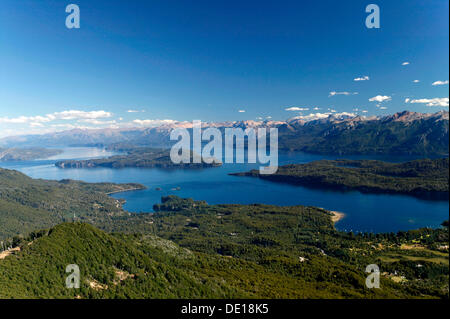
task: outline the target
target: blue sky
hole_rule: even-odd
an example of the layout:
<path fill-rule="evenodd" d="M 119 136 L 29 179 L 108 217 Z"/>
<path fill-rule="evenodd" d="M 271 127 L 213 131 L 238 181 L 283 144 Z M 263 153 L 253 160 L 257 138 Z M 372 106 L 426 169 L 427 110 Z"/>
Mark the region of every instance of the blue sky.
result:
<path fill-rule="evenodd" d="M 199 120 L 208 121 L 271 119 L 278 120 L 318 113 L 343 112 L 373 115 L 388 114 L 404 110 L 432 112 L 448 109 L 449 49 L 449 5 L 447 0 L 414 1 L 230 1 L 157 1 L 77 0 L 31 1 L 1 0 L 0 8 L 0 135 L 48 131 L 78 126 L 85 127 L 119 126 L 128 123 L 150 125 L 162 120 Z M 365 6 L 374 2 L 380 7 L 381 29 L 368 29 L 365 25 Z M 67 29 L 65 6 L 76 3 L 81 10 L 81 29 Z"/>

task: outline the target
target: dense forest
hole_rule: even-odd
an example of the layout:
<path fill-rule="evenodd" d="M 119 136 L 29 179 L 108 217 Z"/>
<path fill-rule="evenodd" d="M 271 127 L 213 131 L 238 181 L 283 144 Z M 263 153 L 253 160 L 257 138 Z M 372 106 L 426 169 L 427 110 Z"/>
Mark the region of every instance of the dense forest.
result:
<path fill-rule="evenodd" d="M 441 159 L 428 159 L 418 160 L 402 163 L 390 163 L 372 160 L 322 160 L 304 164 L 292 164 L 281 166 L 275 174 L 267 175 L 260 174 L 258 170 L 248 172 L 231 174 L 238 176 L 249 176 L 263 178 L 271 181 L 296 184 L 311 187 L 329 188 L 343 190 L 356 190 L 369 193 L 398 193 L 411 195 L 423 198 L 436 199 L 449 199 L 449 158 Z"/>
<path fill-rule="evenodd" d="M 0 241 L 16 235 L 25 234 L 36 229 L 50 227 L 65 221 L 73 220 L 74 216 L 80 220 L 94 223 L 97 219 L 104 223 L 112 216 L 121 216 L 129 214 L 123 211 L 121 201 L 112 198 L 106 194 L 122 191 L 146 188 L 142 185 L 137 184 L 87 183 L 70 180 L 53 181 L 47 180 L 32 179 L 17 171 L 12 170 L 0 169 Z"/>

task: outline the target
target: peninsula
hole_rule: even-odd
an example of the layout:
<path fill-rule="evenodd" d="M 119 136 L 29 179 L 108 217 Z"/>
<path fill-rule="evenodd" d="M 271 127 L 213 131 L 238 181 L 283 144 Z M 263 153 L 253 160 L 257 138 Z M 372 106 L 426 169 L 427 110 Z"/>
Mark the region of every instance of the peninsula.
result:
<path fill-rule="evenodd" d="M 216 167 L 222 165 L 222 163 L 213 163 L 209 164 L 205 163 L 181 163 L 177 164 L 172 162 L 170 156 L 170 150 L 158 149 L 142 147 L 138 147 L 134 148 L 126 149 L 126 154 L 122 155 L 117 155 L 105 158 L 92 159 L 86 160 L 65 160 L 56 162 L 55 165 L 60 168 L 93 168 L 97 167 L 120 168 L 134 167 L 141 168 L 168 168 L 166 169 L 175 168 L 201 168 Z"/>
<path fill-rule="evenodd" d="M 258 170 L 240 173 L 233 173 L 230 175 L 257 177 L 277 182 L 287 183 L 311 187 L 327 188 L 345 191 L 356 190 L 366 193 L 394 193 L 411 195 L 422 198 L 433 199 L 449 199 L 449 158 L 440 159 L 426 159 L 411 161 L 403 163 L 391 163 L 373 160 L 322 160 L 304 164 L 292 164 L 281 166 L 275 174 L 267 175 L 260 174 Z"/>

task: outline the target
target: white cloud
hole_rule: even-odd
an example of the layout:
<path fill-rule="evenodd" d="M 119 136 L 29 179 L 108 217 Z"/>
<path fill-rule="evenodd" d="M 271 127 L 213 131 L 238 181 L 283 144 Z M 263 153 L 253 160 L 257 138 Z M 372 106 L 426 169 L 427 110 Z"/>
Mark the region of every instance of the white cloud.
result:
<path fill-rule="evenodd" d="M 311 113 L 308 115 L 302 115 L 294 117 L 293 119 L 298 119 L 306 121 L 309 121 L 321 119 L 325 119 L 331 116 L 338 118 L 343 118 L 354 117 L 357 115 L 354 113 L 343 112 L 341 113 L 334 113 L 329 112 L 325 113 Z"/>
<path fill-rule="evenodd" d="M 31 122 L 30 125 L 32 127 L 44 127 L 44 124 L 43 124 L 39 122 Z"/>
<path fill-rule="evenodd" d="M 239 113 L 245 113 L 247 111 L 243 110 L 238 110 Z"/>
<path fill-rule="evenodd" d="M 26 117 L 28 116 L 18 116 L 20 117 L 12 118 L 4 117 L 0 117 L 0 123 L 17 124 L 25 124 L 33 122 L 36 123 L 40 123 L 52 121 L 47 117 L 39 116 Z"/>
<path fill-rule="evenodd" d="M 413 80 L 413 83 L 419 83 L 421 81 L 417 80 Z"/>
<path fill-rule="evenodd" d="M 404 62 L 403 61 L 402 65 L 405 66 L 410 64 L 410 62 L 406 62 L 408 61 Z"/>
<path fill-rule="evenodd" d="M 362 77 L 358 77 L 353 80 L 355 81 L 366 81 L 370 79 L 369 76 L 364 76 Z"/>
<path fill-rule="evenodd" d="M 0 123 L 18 124 L 37 123 L 45 123 L 54 121 L 59 120 L 76 120 L 93 119 L 108 118 L 112 116 L 112 113 L 101 110 L 88 112 L 76 110 L 69 110 L 67 111 L 57 112 L 49 114 L 42 116 L 29 116 L 31 117 L 24 116 L 20 116 L 15 118 L 1 117 L 0 119 Z"/>
<path fill-rule="evenodd" d="M 101 125 L 104 127 L 105 125 L 116 126 L 114 121 L 101 121 L 99 120 L 112 117 L 112 113 L 101 110 L 95 111 L 66 110 L 66 111 L 50 113 L 45 115 L 31 116 L 20 116 L 12 118 L 8 117 L 0 117 L 0 123 L 1 127 L 0 132 L 0 136 L 4 136 L 30 134 L 41 134 L 53 132 L 60 130 L 64 130 L 76 128 L 96 128 L 79 125 L 76 123 L 86 123 L 94 125 Z"/>
<path fill-rule="evenodd" d="M 383 110 L 387 109 L 387 107 L 383 106 L 382 106 L 379 108 Z"/>
<path fill-rule="evenodd" d="M 127 110 L 127 113 L 137 113 L 141 111 L 135 110 Z"/>
<path fill-rule="evenodd" d="M 345 117 L 356 117 L 356 114 L 348 112 L 340 112 L 342 113 L 337 113 L 332 116 Z"/>
<path fill-rule="evenodd" d="M 66 123 L 62 124 L 51 124 L 50 127 L 62 129 L 71 129 L 79 127 L 72 124 Z"/>
<path fill-rule="evenodd" d="M 46 117 L 47 117 L 51 120 L 66 120 L 87 119 L 91 119 L 108 118 L 112 116 L 112 113 L 101 110 L 97 111 L 91 111 L 89 112 L 77 110 L 67 110 L 69 111 L 56 112 L 52 114 L 47 114 Z"/>
<path fill-rule="evenodd" d="M 449 98 L 439 98 L 425 99 L 427 98 L 419 99 L 414 99 L 412 100 L 408 98 L 406 100 L 405 98 L 405 103 L 413 103 L 426 104 L 426 106 L 434 106 L 449 107 Z"/>
<path fill-rule="evenodd" d="M 375 102 L 373 101 L 381 103 L 386 101 L 390 101 L 391 99 L 391 97 L 390 96 L 386 96 L 378 95 L 369 99 L 370 102 Z"/>
<path fill-rule="evenodd" d="M 144 120 L 136 119 L 137 120 L 133 120 L 132 123 L 143 126 L 149 126 L 153 127 L 154 126 L 158 126 L 166 124 L 172 124 L 176 122 L 176 121 L 168 119 L 162 120 L 157 119 L 155 120 L 148 119 Z"/>
<path fill-rule="evenodd" d="M 362 113 L 367 113 L 369 111 L 365 110 L 362 110 Z"/>
<path fill-rule="evenodd" d="M 345 96 L 351 95 L 355 95 L 359 93 L 357 92 L 349 92 L 343 91 L 345 92 L 339 92 L 333 91 L 329 93 L 329 97 L 339 95 L 347 95 Z"/>
<path fill-rule="evenodd" d="M 287 111 L 307 111 L 310 109 L 308 108 L 294 107 L 290 107 L 285 109 Z"/>
<path fill-rule="evenodd" d="M 432 83 L 433 86 L 444 85 L 449 84 L 449 81 L 447 80 L 445 81 L 436 81 Z"/>
<path fill-rule="evenodd" d="M 82 119 L 77 121 L 81 123 L 86 123 L 96 125 L 109 125 L 116 124 L 116 122 L 115 120 L 107 121 L 103 121 L 95 119 Z"/>
<path fill-rule="evenodd" d="M 307 121 L 310 121 L 320 119 L 328 118 L 331 114 L 332 113 L 310 113 L 312 114 L 302 116 L 298 116 L 293 119 L 299 119 Z"/>
<path fill-rule="evenodd" d="M 318 107 L 314 107 L 313 110 L 320 110 L 320 108 Z"/>

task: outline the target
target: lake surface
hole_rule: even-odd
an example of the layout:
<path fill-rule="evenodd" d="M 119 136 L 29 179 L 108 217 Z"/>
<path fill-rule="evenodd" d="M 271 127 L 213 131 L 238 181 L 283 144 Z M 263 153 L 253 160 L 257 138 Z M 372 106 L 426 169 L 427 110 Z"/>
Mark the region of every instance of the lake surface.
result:
<path fill-rule="evenodd" d="M 363 194 L 357 191 L 344 192 L 309 188 L 266 181 L 257 178 L 229 176 L 228 173 L 245 171 L 260 167 L 256 164 L 225 164 L 221 167 L 204 169 L 174 170 L 128 168 L 120 169 L 101 168 L 71 169 L 61 169 L 53 166 L 57 159 L 78 159 L 100 157 L 113 155 L 113 153 L 94 148 L 66 148 L 63 153 L 51 159 L 31 161 L 0 163 L 0 167 L 18 170 L 33 178 L 54 179 L 72 179 L 90 182 L 140 183 L 148 186 L 146 190 L 114 194 L 114 198 L 122 198 L 126 200 L 125 209 L 134 212 L 151 212 L 154 204 L 160 202 L 160 197 L 171 194 L 183 197 L 190 197 L 197 200 L 205 200 L 211 204 L 237 203 L 241 204 L 260 203 L 280 205 L 300 205 L 315 206 L 345 213 L 345 218 L 336 224 L 337 229 L 348 231 L 394 232 L 422 227 L 437 227 L 448 218 L 449 202 L 423 200 L 403 195 Z M 304 163 L 315 160 L 344 158 L 351 159 L 363 159 L 367 158 L 398 162 L 414 159 L 414 157 L 358 156 L 329 156 L 299 153 L 279 153 L 279 164 Z M 157 187 L 163 189 L 158 192 Z"/>

